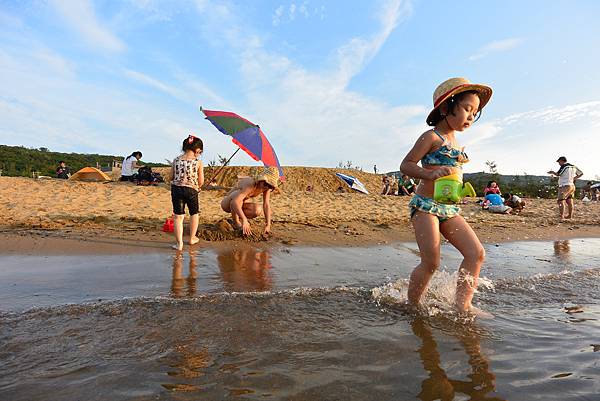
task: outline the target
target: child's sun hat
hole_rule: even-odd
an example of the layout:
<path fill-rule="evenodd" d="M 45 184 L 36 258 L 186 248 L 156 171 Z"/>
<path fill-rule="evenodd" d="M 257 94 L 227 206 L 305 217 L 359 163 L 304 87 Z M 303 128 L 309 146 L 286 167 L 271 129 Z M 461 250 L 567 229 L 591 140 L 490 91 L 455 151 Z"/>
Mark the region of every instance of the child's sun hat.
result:
<path fill-rule="evenodd" d="M 278 187 L 279 177 L 279 172 L 277 168 L 273 167 L 268 167 L 270 168 L 266 168 L 255 178 L 256 182 L 265 181 L 269 185 L 274 188 L 274 189 Z"/>
<path fill-rule="evenodd" d="M 472 83 L 466 78 L 459 77 L 457 78 L 450 78 L 439 85 L 435 90 L 433 96 L 433 105 L 434 107 L 427 117 L 426 121 L 429 125 L 433 125 L 429 123 L 434 119 L 435 114 L 439 112 L 438 109 L 444 102 L 456 94 L 468 91 L 476 91 L 479 95 L 480 100 L 479 111 L 488 103 L 492 95 L 492 88 L 483 84 L 476 84 Z"/>

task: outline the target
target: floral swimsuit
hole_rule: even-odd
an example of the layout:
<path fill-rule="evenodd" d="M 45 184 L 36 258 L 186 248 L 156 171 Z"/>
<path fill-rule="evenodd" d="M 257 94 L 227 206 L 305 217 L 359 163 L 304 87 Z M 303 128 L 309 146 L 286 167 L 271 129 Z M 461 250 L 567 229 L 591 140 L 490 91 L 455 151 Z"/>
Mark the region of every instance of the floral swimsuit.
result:
<path fill-rule="evenodd" d="M 429 166 L 445 166 L 462 168 L 462 164 L 469 161 L 468 157 L 462 150 L 454 148 L 446 144 L 446 139 L 438 132 L 434 129 L 434 133 L 443 141 L 441 146 L 436 150 L 426 154 L 421 160 L 422 167 Z M 438 217 L 440 223 L 444 222 L 460 213 L 460 209 L 457 205 L 441 204 L 434 201 L 434 199 L 425 197 L 421 195 L 415 194 L 409 204 L 411 218 L 419 211 L 432 214 Z"/>

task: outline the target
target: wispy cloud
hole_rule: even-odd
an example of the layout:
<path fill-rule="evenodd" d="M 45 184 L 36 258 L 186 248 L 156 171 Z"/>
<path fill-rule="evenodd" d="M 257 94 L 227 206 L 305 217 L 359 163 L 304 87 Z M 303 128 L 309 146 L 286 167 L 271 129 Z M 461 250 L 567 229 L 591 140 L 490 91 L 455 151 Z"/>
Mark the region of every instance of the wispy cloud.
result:
<path fill-rule="evenodd" d="M 136 81 L 147 85 L 165 93 L 175 98 L 179 99 L 183 99 L 183 95 L 181 91 L 156 79 L 137 71 L 130 70 L 128 69 L 124 69 L 124 75 Z"/>
<path fill-rule="evenodd" d="M 107 51 L 118 52 L 126 49 L 126 45 L 115 35 L 99 21 L 95 13 L 93 5 L 90 0 L 50 0 L 50 4 L 53 5 L 56 10 L 70 27 L 79 34 L 90 44 Z"/>
<path fill-rule="evenodd" d="M 297 17 L 303 17 L 306 19 L 313 17 L 323 20 L 325 16 L 325 7 L 324 5 L 312 7 L 308 1 L 305 1 L 301 3 L 297 3 L 293 2 L 287 5 L 280 4 L 273 13 L 272 18 L 272 22 L 273 26 L 278 26 L 283 23 L 287 23 L 295 21 Z"/>
<path fill-rule="evenodd" d="M 396 169 L 402 154 L 423 129 L 424 123 L 420 121 L 426 115 L 426 108 L 418 105 L 395 107 L 359 93 L 348 90 L 349 81 L 365 67 L 377 54 L 389 36 L 400 22 L 411 13 L 410 3 L 399 1 L 386 1 L 376 14 L 379 26 L 371 37 L 355 37 L 336 51 L 337 65 L 329 71 L 312 71 L 288 58 L 264 48 L 259 34 L 249 28 L 227 36 L 231 51 L 238 53 L 239 69 L 242 76 L 241 89 L 246 104 L 244 108 L 248 118 L 260 123 L 276 148 L 283 164 L 326 165 L 335 166 L 339 160 L 349 160 L 368 169 L 374 163 Z M 230 26 L 244 26 L 237 23 L 238 17 L 231 9 L 227 20 L 209 21 L 213 17 L 199 8 L 203 18 L 209 25 L 208 30 L 217 37 L 224 38 L 223 30 Z M 250 44 L 249 37 L 256 37 Z M 309 144 L 319 143 L 318 148 Z"/>
<path fill-rule="evenodd" d="M 486 57 L 491 54 L 496 53 L 507 51 L 512 49 L 518 46 L 523 40 L 520 38 L 511 38 L 507 39 L 501 40 L 491 42 L 482 47 L 474 54 L 469 57 L 469 61 L 474 61 Z"/>

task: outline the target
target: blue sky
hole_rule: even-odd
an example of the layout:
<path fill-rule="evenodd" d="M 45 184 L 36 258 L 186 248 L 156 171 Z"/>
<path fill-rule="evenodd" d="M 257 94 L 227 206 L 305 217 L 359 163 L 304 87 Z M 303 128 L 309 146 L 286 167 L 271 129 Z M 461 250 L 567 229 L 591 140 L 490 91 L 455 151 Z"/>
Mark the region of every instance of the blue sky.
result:
<path fill-rule="evenodd" d="M 457 137 L 473 161 L 465 166 L 465 172 L 483 171 L 486 161 L 495 161 L 501 174 L 542 174 L 557 167 L 556 158 L 562 154 L 584 171 L 584 178 L 593 179 L 600 175 L 597 152 L 600 147 L 600 23 L 600 3 L 596 1 L 545 1 L 461 2 L 381 0 L 368 2 L 324 1 L 95 0 L 0 0 L 0 143 L 70 152 L 87 152 L 124 155 L 140 149 L 146 161 L 160 161 L 177 155 L 181 141 L 192 131 L 205 141 L 204 162 L 233 153 L 235 146 L 204 119 L 198 108 L 235 111 L 261 126 L 284 165 L 335 167 L 340 161 L 350 161 L 370 172 L 375 162 L 381 171 L 395 170 L 418 136 L 427 129 L 424 120 L 431 107 L 433 90 L 442 81 L 455 75 L 491 85 L 495 93 L 477 125 Z M 238 154 L 233 164 L 257 164 L 247 156 Z"/>

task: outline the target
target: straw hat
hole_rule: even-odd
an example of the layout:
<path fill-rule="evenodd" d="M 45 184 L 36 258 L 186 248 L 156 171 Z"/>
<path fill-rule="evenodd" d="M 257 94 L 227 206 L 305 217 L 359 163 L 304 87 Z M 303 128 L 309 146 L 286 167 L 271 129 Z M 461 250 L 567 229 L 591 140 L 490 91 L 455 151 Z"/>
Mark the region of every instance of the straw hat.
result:
<path fill-rule="evenodd" d="M 492 90 L 489 86 L 481 84 L 473 84 L 468 79 L 459 77 L 460 78 L 450 78 L 439 85 L 435 90 L 433 96 L 433 109 L 429 114 L 426 121 L 429 125 L 438 109 L 442 103 L 456 94 L 468 91 L 474 91 L 478 92 L 480 100 L 479 111 L 487 104 L 490 99 L 492 94 Z"/>
<path fill-rule="evenodd" d="M 275 167 L 269 167 L 264 169 L 261 173 L 257 175 L 257 176 L 255 180 L 257 181 L 255 182 L 264 181 L 268 184 L 274 188 L 278 187 L 279 176 L 279 172 L 277 168 Z"/>

